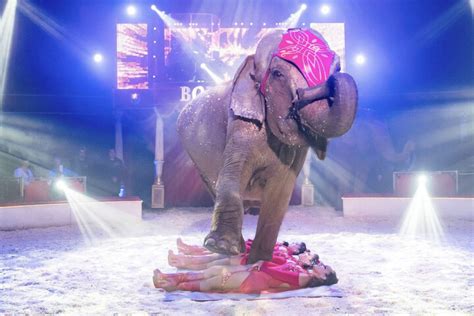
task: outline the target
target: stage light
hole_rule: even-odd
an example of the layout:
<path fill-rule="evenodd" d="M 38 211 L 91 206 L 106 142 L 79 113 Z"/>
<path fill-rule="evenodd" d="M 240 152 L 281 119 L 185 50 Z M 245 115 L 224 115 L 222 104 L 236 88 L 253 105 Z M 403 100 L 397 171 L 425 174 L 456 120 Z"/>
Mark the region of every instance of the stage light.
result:
<path fill-rule="evenodd" d="M 307 4 L 303 3 L 300 7 L 300 11 L 301 10 L 303 11 L 307 9 Z"/>
<path fill-rule="evenodd" d="M 331 7 L 330 6 L 325 4 L 326 5 L 322 5 L 320 9 L 320 12 L 324 15 L 328 15 L 330 13 L 331 9 Z"/>
<path fill-rule="evenodd" d="M 355 62 L 360 65 L 361 65 L 365 64 L 366 60 L 365 56 L 362 54 L 358 54 L 355 58 Z"/>
<path fill-rule="evenodd" d="M 55 182 L 55 187 L 59 190 L 64 191 L 67 187 L 67 185 L 65 181 L 61 179 L 60 179 Z"/>
<path fill-rule="evenodd" d="M 95 63 L 101 63 L 103 60 L 103 55 L 99 53 L 95 53 L 93 56 L 93 59 Z"/>
<path fill-rule="evenodd" d="M 165 25 L 169 28 L 174 28 L 174 26 L 179 25 L 177 20 L 176 20 L 172 18 L 163 11 L 159 10 L 156 5 L 151 5 L 151 10 L 158 14 L 158 15 L 163 21 Z"/>
<path fill-rule="evenodd" d="M 422 174 L 418 176 L 418 184 L 421 185 L 426 185 L 428 180 L 427 176 L 423 174 Z"/>
<path fill-rule="evenodd" d="M 135 6 L 131 5 L 129 5 L 126 9 L 127 15 L 131 16 L 135 16 L 137 12 L 137 10 Z"/>
<path fill-rule="evenodd" d="M 132 93 L 131 95 L 131 99 L 134 100 L 138 100 L 139 95 L 137 94 L 139 93 Z"/>

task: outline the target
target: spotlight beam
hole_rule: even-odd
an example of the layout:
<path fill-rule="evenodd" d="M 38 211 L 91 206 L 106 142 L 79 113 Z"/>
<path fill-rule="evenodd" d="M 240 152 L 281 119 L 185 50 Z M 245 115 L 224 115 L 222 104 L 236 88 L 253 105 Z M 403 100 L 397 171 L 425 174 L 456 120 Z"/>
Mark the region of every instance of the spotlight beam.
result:
<path fill-rule="evenodd" d="M 0 110 L 2 109 L 8 70 L 9 59 L 11 51 L 11 46 L 14 28 L 15 17 L 16 15 L 17 0 L 8 0 L 6 5 L 2 16 L 0 22 Z"/>
<path fill-rule="evenodd" d="M 201 69 L 205 70 L 214 81 L 216 84 L 220 84 L 223 83 L 223 80 L 212 71 L 211 71 L 205 63 L 203 63 L 200 65 Z"/>
<path fill-rule="evenodd" d="M 304 11 L 306 10 L 307 6 L 306 4 L 302 4 L 298 10 L 290 15 L 286 20 L 282 23 L 285 28 L 292 28 L 297 27 L 300 19 Z"/>
<path fill-rule="evenodd" d="M 163 21 L 168 28 L 171 28 L 178 23 L 178 21 L 172 18 L 163 11 L 159 10 L 156 6 L 157 5 L 152 5 L 151 8 L 151 10 L 155 12 Z"/>
<path fill-rule="evenodd" d="M 22 0 L 18 6 L 19 11 L 27 17 L 34 23 L 49 35 L 63 44 L 70 49 L 73 53 L 78 55 L 81 60 L 88 60 L 92 54 L 92 52 L 87 43 L 76 36 L 69 31 L 63 26 L 58 23 L 39 8 L 34 5 L 27 0 Z"/>
<path fill-rule="evenodd" d="M 101 237 L 117 238 L 132 233 L 142 232 L 145 224 L 141 223 L 141 220 L 121 210 L 109 205 L 106 205 L 83 194 L 70 189 L 65 189 L 65 194 L 72 211 L 73 215 L 84 238 L 87 243 L 92 244 Z"/>

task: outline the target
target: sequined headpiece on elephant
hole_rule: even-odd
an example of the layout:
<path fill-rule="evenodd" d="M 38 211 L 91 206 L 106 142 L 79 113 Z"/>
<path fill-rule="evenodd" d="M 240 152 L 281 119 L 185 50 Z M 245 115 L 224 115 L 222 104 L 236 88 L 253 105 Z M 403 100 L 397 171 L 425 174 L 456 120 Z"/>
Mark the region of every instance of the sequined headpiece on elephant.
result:
<path fill-rule="evenodd" d="M 314 32 L 306 29 L 301 29 L 290 29 L 282 35 L 282 38 L 275 53 L 273 53 L 272 58 L 276 56 L 281 58 L 295 65 L 305 78 L 310 88 L 320 84 L 324 83 L 334 71 L 331 67 L 335 58 L 335 54 L 321 36 L 317 36 Z M 266 82 L 270 74 L 270 69 L 267 70 L 261 84 L 260 89 L 261 93 L 265 95 Z"/>

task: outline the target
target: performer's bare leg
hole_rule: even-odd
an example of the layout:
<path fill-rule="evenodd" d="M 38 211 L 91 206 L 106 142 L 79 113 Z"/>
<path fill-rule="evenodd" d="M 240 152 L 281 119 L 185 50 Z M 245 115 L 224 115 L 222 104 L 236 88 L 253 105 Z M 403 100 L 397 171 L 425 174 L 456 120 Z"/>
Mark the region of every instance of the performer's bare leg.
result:
<path fill-rule="evenodd" d="M 250 272 L 246 271 L 239 272 L 234 272 L 228 276 L 224 275 L 215 276 L 205 279 L 193 281 L 179 283 L 177 287 L 178 290 L 189 291 L 212 292 L 213 291 L 229 291 L 238 292 L 240 287 L 240 286 L 249 275 Z"/>
<path fill-rule="evenodd" d="M 181 268 L 192 269 L 192 267 L 201 267 L 201 269 L 206 269 L 208 264 L 214 261 L 227 258 L 227 256 L 220 254 L 212 253 L 204 255 L 193 255 L 175 254 L 172 250 L 168 250 L 168 261 L 169 265 L 174 267 Z"/>
<path fill-rule="evenodd" d="M 176 241 L 178 250 L 180 253 L 190 255 L 201 255 L 212 254 L 212 252 L 201 246 L 191 245 L 184 243 L 181 238 L 178 237 Z"/>
<path fill-rule="evenodd" d="M 154 272 L 153 282 L 156 288 L 162 288 L 168 291 L 182 290 L 201 291 L 206 292 L 214 290 L 237 290 L 242 283 L 249 274 L 246 266 L 213 266 L 201 272 L 194 272 L 170 274 L 163 273 L 157 269 Z"/>
<path fill-rule="evenodd" d="M 190 291 L 208 292 L 217 291 L 231 291 L 238 292 L 240 286 L 243 282 L 248 276 L 249 272 L 245 271 L 232 273 L 229 277 L 223 276 L 214 276 L 206 279 L 191 281 L 187 281 L 179 283 L 176 287 L 177 290 Z M 167 291 L 173 291 L 168 287 Z"/>
<path fill-rule="evenodd" d="M 178 284 L 183 282 L 190 281 L 199 280 L 205 278 L 205 273 L 201 272 L 175 273 L 171 274 L 162 273 L 159 269 L 155 269 L 153 278 L 154 286 L 157 288 L 162 288 L 168 291 L 172 291 L 177 290 Z"/>

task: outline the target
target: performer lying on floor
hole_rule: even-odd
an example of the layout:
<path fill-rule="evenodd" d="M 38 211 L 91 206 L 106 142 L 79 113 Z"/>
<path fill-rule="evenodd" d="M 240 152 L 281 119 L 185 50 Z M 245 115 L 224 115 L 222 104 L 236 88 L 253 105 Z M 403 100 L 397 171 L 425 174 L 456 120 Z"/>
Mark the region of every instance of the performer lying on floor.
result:
<path fill-rule="evenodd" d="M 252 242 L 252 240 L 247 240 L 245 253 L 234 256 L 230 256 L 208 252 L 204 247 L 185 244 L 179 237 L 177 243 L 179 254 L 175 254 L 170 249 L 168 253 L 168 261 L 169 265 L 180 269 L 199 270 L 203 270 L 209 267 L 219 265 L 246 265 Z M 297 243 L 291 244 L 284 242 L 275 244 L 272 262 L 276 264 L 283 264 L 290 259 L 294 261 L 303 267 L 309 267 L 319 261 L 318 255 L 312 255 L 306 247 L 305 243 Z M 295 259 L 293 255 L 299 255 Z"/>
<path fill-rule="evenodd" d="M 178 237 L 176 241 L 177 247 L 179 252 L 188 255 L 195 255 L 216 254 L 212 252 L 202 246 L 192 245 L 184 243 L 181 238 Z M 277 242 L 275 245 L 274 250 L 278 248 L 285 248 L 290 255 L 297 255 L 302 253 L 307 250 L 305 242 L 295 243 L 289 243 L 285 241 L 282 243 Z M 249 238 L 245 243 L 246 251 L 247 254 L 250 250 L 253 240 Z M 226 255 L 221 255 L 222 257 L 226 257 Z"/>
<path fill-rule="evenodd" d="M 280 265 L 267 261 L 260 261 L 252 265 L 217 266 L 213 266 L 202 271 L 196 272 L 176 273 L 166 274 L 157 269 L 154 272 L 153 281 L 156 288 L 162 288 L 168 291 L 176 291 L 174 290 L 209 292 L 232 292 L 245 293 L 278 292 L 288 290 L 325 285 L 331 285 L 338 282 L 336 274 L 331 268 L 320 263 L 314 266 L 310 269 L 306 270 L 290 259 L 287 263 Z"/>

